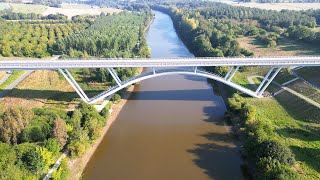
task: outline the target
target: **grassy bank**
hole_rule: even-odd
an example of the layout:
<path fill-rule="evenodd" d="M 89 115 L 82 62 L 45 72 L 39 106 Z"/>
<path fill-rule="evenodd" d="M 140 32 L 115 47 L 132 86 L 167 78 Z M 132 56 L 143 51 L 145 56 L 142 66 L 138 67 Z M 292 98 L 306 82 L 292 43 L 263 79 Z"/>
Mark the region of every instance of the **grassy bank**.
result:
<path fill-rule="evenodd" d="M 255 99 L 251 98 L 247 98 L 246 101 L 257 109 L 257 118 L 267 119 L 269 124 L 273 131 L 270 135 L 270 139 L 278 140 L 288 146 L 294 154 L 297 161 L 297 164 L 293 167 L 301 176 L 304 179 L 320 179 L 319 169 L 320 171 L 320 156 L 318 155 L 320 151 L 320 141 L 319 130 L 320 126 L 319 121 L 320 117 L 320 113 L 319 109 L 307 103 L 303 100 L 287 92 L 284 92 L 273 98 Z"/>
<path fill-rule="evenodd" d="M 13 72 L 9 78 L 2 84 L 0 86 L 0 91 L 1 91 L 6 88 L 21 76 L 26 72 L 24 71 L 13 71 Z"/>
<path fill-rule="evenodd" d="M 3 98 L 3 102 L 8 105 L 17 104 L 28 107 L 47 107 L 63 109 L 72 109 L 75 107 L 75 103 L 79 100 L 77 95 L 67 81 L 61 77 L 57 71 L 35 71 L 27 77 L 18 85 L 5 97 Z M 9 81 L 8 84 L 12 84 Z"/>

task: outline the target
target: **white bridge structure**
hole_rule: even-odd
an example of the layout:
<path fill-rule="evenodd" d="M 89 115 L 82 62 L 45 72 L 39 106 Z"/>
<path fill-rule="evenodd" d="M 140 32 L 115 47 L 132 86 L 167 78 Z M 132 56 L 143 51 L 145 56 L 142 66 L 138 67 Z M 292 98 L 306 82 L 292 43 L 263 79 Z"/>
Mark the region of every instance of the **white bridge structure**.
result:
<path fill-rule="evenodd" d="M 93 59 L 59 59 L 56 57 L 46 60 L 40 59 L 26 59 L 4 60 L 0 60 L 0 70 L 58 70 L 71 85 L 82 99 L 84 101 L 91 104 L 99 101 L 107 97 L 128 86 L 143 80 L 161 76 L 174 75 L 178 74 L 199 76 L 215 80 L 223 83 L 253 97 L 263 97 L 263 93 L 281 70 L 284 66 L 320 66 L 320 56 L 293 56 L 291 57 L 230 57 L 218 58 L 214 57 L 206 58 L 166 58 L 144 59 L 140 58 L 128 59 L 117 58 Z M 88 97 L 72 76 L 68 69 L 73 69 L 75 68 L 107 68 L 117 85 L 91 98 Z M 233 82 L 232 79 L 241 66 L 269 66 L 270 69 L 256 90 L 251 90 Z M 119 68 L 122 67 L 148 67 L 153 69 L 149 71 L 123 81 L 118 76 L 114 68 Z M 223 76 L 222 76 L 205 71 L 197 67 L 207 67 L 210 66 L 226 66 L 230 67 L 227 73 Z"/>

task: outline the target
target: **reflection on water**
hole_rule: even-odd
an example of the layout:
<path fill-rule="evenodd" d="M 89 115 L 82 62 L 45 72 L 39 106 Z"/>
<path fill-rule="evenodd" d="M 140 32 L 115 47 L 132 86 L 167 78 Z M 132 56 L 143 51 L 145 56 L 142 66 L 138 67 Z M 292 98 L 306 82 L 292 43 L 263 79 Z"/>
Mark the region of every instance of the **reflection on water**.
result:
<path fill-rule="evenodd" d="M 206 78 L 180 75 L 165 76 L 147 80 L 135 86 L 135 90 L 122 110 L 85 169 L 83 179 L 137 180 L 180 180 L 193 179 L 197 180 L 208 179 L 242 179 L 240 167 L 241 162 L 239 153 L 231 138 L 228 130 L 221 119 L 224 115 L 226 108 L 221 97 L 215 96 L 211 87 L 206 83 Z M 156 11 L 156 18 L 151 26 L 147 35 L 148 44 L 151 48 L 152 57 L 192 57 L 192 55 L 178 38 L 174 30 L 172 22 L 168 16 Z"/>

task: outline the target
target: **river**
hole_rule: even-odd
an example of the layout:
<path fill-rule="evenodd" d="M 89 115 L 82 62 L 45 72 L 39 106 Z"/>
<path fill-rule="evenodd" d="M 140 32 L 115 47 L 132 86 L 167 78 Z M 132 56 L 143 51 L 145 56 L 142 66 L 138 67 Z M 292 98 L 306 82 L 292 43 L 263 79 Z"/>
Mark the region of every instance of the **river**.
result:
<path fill-rule="evenodd" d="M 114 180 L 187 180 L 218 179 L 243 179 L 240 166 L 241 162 L 239 150 L 232 140 L 229 128 L 225 126 L 222 119 L 226 110 L 222 97 L 215 95 L 212 88 L 207 82 L 205 78 L 181 75 L 167 76 L 146 80 L 135 86 L 134 91 L 100 144 L 84 171 L 82 179 L 95 180 L 99 179 Z M 169 16 L 156 11 L 156 16 L 147 33 L 147 39 L 151 52 L 151 57 L 193 57 L 178 37 Z"/>

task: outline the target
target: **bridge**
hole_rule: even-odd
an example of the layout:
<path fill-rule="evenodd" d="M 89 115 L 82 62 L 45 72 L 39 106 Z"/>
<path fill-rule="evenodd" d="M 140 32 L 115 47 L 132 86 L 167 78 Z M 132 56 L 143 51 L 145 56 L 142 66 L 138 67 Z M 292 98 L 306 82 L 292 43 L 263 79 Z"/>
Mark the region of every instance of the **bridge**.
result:
<path fill-rule="evenodd" d="M 173 75 L 178 74 L 199 76 L 215 80 L 223 83 L 251 96 L 259 98 L 262 97 L 264 92 L 283 67 L 288 66 L 320 66 L 320 56 L 306 56 L 272 57 L 231 57 L 223 58 L 219 57 L 201 58 L 162 58 L 150 59 L 136 58 L 132 59 L 116 58 L 107 58 L 101 59 L 97 58 L 87 59 L 61 59 L 57 56 L 49 60 L 29 59 L 0 60 L 0 70 L 58 70 L 71 85 L 82 99 L 84 101 L 91 104 L 99 101 L 134 83 L 144 80 L 161 76 Z M 107 68 L 117 85 L 105 91 L 98 95 L 91 98 L 88 97 L 81 88 L 68 70 L 75 68 Z M 270 68 L 268 72 L 256 90 L 254 91 L 233 82 L 232 79 L 241 66 L 269 66 Z M 118 68 L 121 67 L 148 67 L 153 70 L 139 75 L 123 81 L 119 78 L 114 68 Z M 207 67 L 210 66 L 226 66 L 230 67 L 228 71 L 223 77 L 219 75 L 208 72 L 199 67 Z"/>

